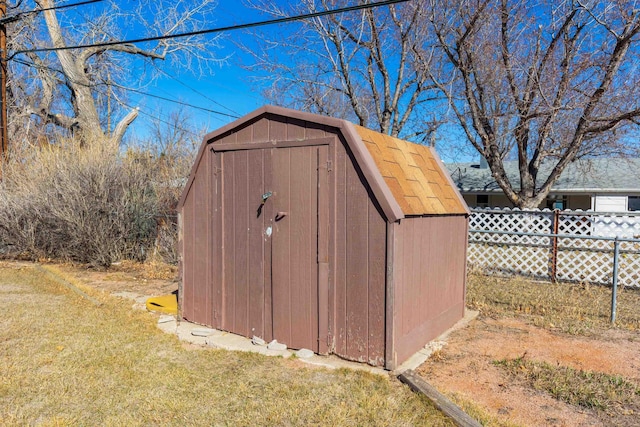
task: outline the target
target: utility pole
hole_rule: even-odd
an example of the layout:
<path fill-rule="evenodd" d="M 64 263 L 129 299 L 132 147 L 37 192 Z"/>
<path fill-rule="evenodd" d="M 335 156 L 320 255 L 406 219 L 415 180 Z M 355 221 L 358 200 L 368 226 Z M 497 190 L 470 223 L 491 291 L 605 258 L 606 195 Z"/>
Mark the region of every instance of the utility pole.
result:
<path fill-rule="evenodd" d="M 7 46 L 6 23 L 6 11 L 7 5 L 6 0 L 0 0 L 0 161 L 3 162 L 7 160 L 8 156 L 7 104 L 7 94 L 6 90 L 7 84 Z M 0 178 L 2 171 L 0 167 Z"/>

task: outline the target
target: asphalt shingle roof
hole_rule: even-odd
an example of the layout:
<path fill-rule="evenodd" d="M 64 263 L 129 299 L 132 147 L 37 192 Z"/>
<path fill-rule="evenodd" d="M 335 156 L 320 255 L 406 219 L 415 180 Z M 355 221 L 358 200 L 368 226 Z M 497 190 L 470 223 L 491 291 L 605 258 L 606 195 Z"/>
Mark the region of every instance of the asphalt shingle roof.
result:
<path fill-rule="evenodd" d="M 442 214 L 464 214 L 468 212 L 463 200 L 456 191 L 432 148 L 416 144 L 373 131 L 360 126 L 354 126 L 372 157 L 383 178 L 405 215 Z"/>
<path fill-rule="evenodd" d="M 578 193 L 606 192 L 615 193 L 640 192 L 640 158 L 626 159 L 601 158 L 603 159 L 582 159 L 570 163 L 552 188 L 551 192 Z M 502 191 L 492 177 L 489 168 L 481 169 L 478 163 L 451 163 L 446 166 L 460 191 L 464 193 L 489 193 Z M 519 175 L 517 161 L 508 161 L 504 164 L 507 175 L 517 191 L 519 187 Z M 537 184 L 542 185 L 551 171 L 552 164 L 543 164 L 538 175 Z"/>

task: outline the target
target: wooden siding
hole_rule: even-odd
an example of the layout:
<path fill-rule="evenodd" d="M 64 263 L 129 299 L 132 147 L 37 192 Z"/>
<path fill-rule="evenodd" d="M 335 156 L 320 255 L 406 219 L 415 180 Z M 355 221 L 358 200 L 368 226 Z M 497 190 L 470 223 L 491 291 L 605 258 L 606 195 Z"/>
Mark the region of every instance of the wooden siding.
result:
<path fill-rule="evenodd" d="M 353 159 L 343 145 L 336 146 L 335 166 L 336 205 L 335 230 L 335 291 L 334 295 L 335 317 L 334 342 L 336 354 L 347 359 L 365 362 L 378 366 L 383 365 L 385 350 L 384 334 L 386 227 L 386 222 L 369 193 L 368 188 L 357 168 Z"/>
<path fill-rule="evenodd" d="M 328 194 L 330 212 L 327 216 L 330 237 L 325 244 L 332 248 L 324 274 L 328 281 L 323 290 L 330 295 L 319 294 L 316 304 L 323 300 L 328 313 L 295 313 L 302 305 L 288 305 L 287 299 L 274 289 L 266 293 L 265 298 L 280 298 L 270 303 L 274 306 L 273 330 L 282 330 L 284 335 L 280 340 L 290 345 L 298 340 L 283 326 L 297 316 L 303 324 L 308 324 L 309 315 L 318 322 L 322 319 L 329 324 L 318 328 L 323 332 L 321 343 L 309 347 L 317 351 L 332 352 L 347 359 L 361 361 L 380 366 L 384 364 L 385 344 L 384 340 L 385 302 L 386 222 L 344 141 L 338 141 L 330 146 L 331 171 Z M 237 132 L 231 132 L 213 142 L 212 147 L 234 144 L 261 143 L 272 141 L 310 140 L 337 134 L 337 129 L 299 120 L 268 115 L 245 125 Z M 288 283 L 290 274 L 297 274 L 308 268 L 297 258 L 301 250 L 288 250 L 297 261 L 290 265 L 300 264 L 299 268 L 285 271 L 278 265 L 271 252 L 267 253 L 265 263 L 271 263 L 269 267 L 280 280 Z M 279 233 L 287 233 L 284 222 L 277 224 Z M 303 273 L 316 276 L 319 265 L 315 264 L 313 272 Z M 297 288 L 281 291 L 287 293 L 305 291 Z M 301 178 L 306 172 L 298 170 L 292 172 Z M 274 252 L 286 252 L 287 243 Z M 271 339 L 268 326 L 265 330 L 265 339 Z M 226 251 L 235 243 L 231 241 L 225 244 Z M 227 309 L 236 303 L 226 300 Z M 284 165 L 274 166 L 274 171 L 282 169 Z M 301 298 L 306 294 L 290 295 L 295 298 Z M 225 188 L 225 197 L 233 198 Z M 233 330 L 227 324 L 225 330 Z"/>
<path fill-rule="evenodd" d="M 212 291 L 208 275 L 209 267 L 209 245 L 207 239 L 209 234 L 210 218 L 209 198 L 200 196 L 208 191 L 208 179 L 209 171 L 207 162 L 203 162 L 198 166 L 196 175 L 184 204 L 182 212 L 182 222 L 183 226 L 182 237 L 183 252 L 182 256 L 183 302 L 183 316 L 193 322 L 203 324 L 211 324 L 212 320 L 211 312 L 212 308 L 211 301 Z"/>
<path fill-rule="evenodd" d="M 181 297 L 182 314 L 185 319 L 247 336 L 259 335 L 268 341 L 275 338 L 294 348 L 305 346 L 321 353 L 333 353 L 346 359 L 393 368 L 459 319 L 464 309 L 466 215 L 403 217 L 398 198 L 381 173 L 354 126 L 340 120 L 292 112 L 293 118 L 280 113 L 290 110 L 270 107 L 206 136 L 180 202 L 182 229 L 183 279 Z M 261 196 L 268 191 L 275 192 L 259 211 Z M 397 167 L 413 167 L 394 156 Z M 275 222 L 277 212 L 288 212 L 283 220 Z M 273 226 L 273 238 L 266 237 L 267 226 Z"/>
<path fill-rule="evenodd" d="M 266 203 L 271 203 L 275 211 L 272 235 L 270 241 L 272 255 L 272 290 L 273 332 L 275 338 L 293 348 L 306 348 L 318 351 L 318 217 L 318 150 L 327 148 L 312 147 L 278 148 L 272 151 L 273 161 L 273 181 L 274 197 Z"/>
<path fill-rule="evenodd" d="M 212 141 L 214 145 L 217 144 L 230 144 L 255 143 L 284 141 L 303 140 L 323 137 L 336 132 L 328 127 L 318 124 L 304 121 L 292 118 L 283 117 L 271 114 L 266 114 L 254 120 L 250 121 L 237 128 L 224 134 Z"/>
<path fill-rule="evenodd" d="M 265 162 L 265 150 L 246 150 L 235 152 L 227 152 L 215 155 L 222 156 L 222 223 L 223 235 L 222 264 L 224 275 L 222 286 L 223 311 L 220 325 L 222 329 L 246 336 L 264 336 L 265 327 L 264 318 L 264 296 L 265 288 L 263 230 L 265 229 L 265 214 L 257 215 L 263 195 Z"/>
<path fill-rule="evenodd" d="M 207 156 L 209 163 L 209 179 L 210 185 L 204 194 L 200 194 L 201 197 L 210 199 L 210 216 L 209 220 L 210 224 L 208 242 L 210 248 L 208 269 L 209 285 L 211 289 L 211 300 L 202 301 L 212 308 L 210 327 L 221 328 L 224 312 L 223 308 L 224 300 L 223 285 L 224 281 L 223 256 L 223 244 L 224 240 L 223 229 L 223 216 L 222 193 L 223 187 L 222 156 L 217 155 L 208 149 Z"/>
<path fill-rule="evenodd" d="M 395 359 L 401 363 L 421 348 L 429 341 L 435 338 L 462 318 L 464 312 L 467 230 L 467 216 L 442 216 L 440 217 L 420 217 L 403 219 L 395 228 L 394 249 L 394 323 Z"/>

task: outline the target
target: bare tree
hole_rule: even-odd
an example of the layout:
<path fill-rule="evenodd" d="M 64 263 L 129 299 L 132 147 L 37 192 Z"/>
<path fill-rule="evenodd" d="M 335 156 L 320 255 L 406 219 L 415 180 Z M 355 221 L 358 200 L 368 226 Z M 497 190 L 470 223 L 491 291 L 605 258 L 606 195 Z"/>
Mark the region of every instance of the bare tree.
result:
<path fill-rule="evenodd" d="M 439 69 L 430 68 L 432 80 L 449 100 L 449 108 L 472 145 L 486 160 L 496 181 L 513 204 L 523 208 L 538 207 L 569 163 L 583 156 L 622 154 L 629 151 L 633 135 L 637 135 L 640 113 L 639 45 L 640 9 L 636 1 L 546 0 L 430 0 L 428 21 L 437 45 Z M 513 182 L 506 174 L 504 160 L 517 159 L 520 182 Z M 432 41 L 424 51 L 425 58 L 432 54 Z M 539 181 L 542 166 L 551 170 Z"/>
<path fill-rule="evenodd" d="M 394 136 L 417 137 L 425 134 L 423 123 L 418 120 L 424 113 L 423 106 L 431 99 L 433 86 L 428 81 L 427 67 L 416 62 L 425 60 L 422 48 L 425 34 L 423 2 L 416 1 L 400 5 L 377 8 L 314 19 L 297 24 L 301 27 L 291 31 L 257 35 L 258 43 L 245 46 L 245 50 L 252 55 L 255 62 L 251 67 L 267 76 L 270 87 L 265 94 L 272 102 L 322 114 L 345 118 Z M 289 10 L 276 6 L 272 1 L 252 0 L 252 7 L 276 17 L 282 17 L 336 8 L 347 4 L 341 0 L 302 0 L 295 9 Z"/>
<path fill-rule="evenodd" d="M 145 73 L 143 60 L 157 61 L 171 58 L 189 70 L 201 71 L 218 60 L 214 54 L 217 38 L 191 37 L 147 43 L 144 48 L 131 44 L 120 44 L 109 46 L 91 46 L 79 49 L 65 50 L 68 46 L 80 44 L 89 45 L 123 39 L 126 35 L 125 28 L 136 28 L 150 36 L 160 36 L 202 29 L 210 21 L 216 0 L 190 1 L 140 1 L 123 6 L 114 1 L 105 11 L 85 15 L 78 11 L 73 17 L 61 22 L 55 10 L 46 10 L 55 6 L 54 0 L 35 0 L 37 5 L 44 11 L 37 15 L 25 17 L 21 23 L 12 27 L 15 36 L 11 46 L 14 51 L 31 50 L 35 48 L 52 47 L 58 49 L 52 52 L 26 52 L 14 58 L 12 71 L 18 76 L 30 76 L 33 80 L 14 78 L 12 82 L 15 115 L 20 123 L 35 121 L 40 127 L 53 126 L 77 137 L 83 142 L 108 140 L 119 146 L 128 127 L 137 117 L 138 109 L 125 106 L 127 84 L 136 87 L 149 82 L 153 75 Z M 135 7 L 135 10 L 124 10 L 123 7 Z M 135 33 L 136 39 L 144 34 Z M 136 67 L 135 75 L 130 71 Z"/>

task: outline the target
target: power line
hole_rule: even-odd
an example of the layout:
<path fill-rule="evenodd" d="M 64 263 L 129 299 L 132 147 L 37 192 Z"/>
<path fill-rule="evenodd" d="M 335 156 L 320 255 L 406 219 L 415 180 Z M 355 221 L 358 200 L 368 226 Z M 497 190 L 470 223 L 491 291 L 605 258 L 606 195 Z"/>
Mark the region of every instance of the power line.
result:
<path fill-rule="evenodd" d="M 144 60 L 158 71 L 177 82 L 182 86 L 188 89 L 211 102 L 212 103 L 236 115 L 235 116 L 229 115 L 229 117 L 236 118 L 240 117 L 241 114 L 226 106 L 194 88 L 188 85 L 184 82 L 160 67 L 158 67 L 154 61 L 144 56 Z M 97 29 L 97 25 L 85 15 L 77 11 L 75 13 L 88 24 Z M 201 107 L 182 103 L 184 105 L 218 114 L 226 115 L 226 114 Z M 102 27 L 101 30 L 105 32 L 106 35 L 112 38 L 116 38 Z M 173 99 L 161 98 L 170 102 L 175 102 Z M 156 95 L 145 93 L 146 96 L 157 97 Z M 162 91 L 169 95 L 170 95 L 167 91 Z M 128 89 L 130 88 L 123 87 L 123 89 Z"/>
<path fill-rule="evenodd" d="M 217 101 L 200 91 L 188 85 L 181 80 L 177 77 L 171 74 L 165 70 L 159 67 L 152 61 L 149 63 L 160 72 L 172 79 L 184 87 L 199 95 L 204 98 L 236 115 L 235 117 L 239 117 L 241 115 L 232 109 Z M 234 117 L 233 115 L 229 117 Z"/>
<path fill-rule="evenodd" d="M 406 2 L 411 0 L 384 0 L 379 2 L 363 4 L 311 13 L 244 24 L 234 25 L 203 30 L 159 36 L 148 37 L 135 39 L 88 44 L 58 47 L 28 49 L 14 52 L 9 59 L 10 61 L 16 55 L 26 53 L 34 53 L 78 49 L 94 47 L 105 47 L 126 44 L 133 44 L 193 36 L 245 29 L 291 22 L 360 10 L 369 9 Z"/>
<path fill-rule="evenodd" d="M 215 114 L 224 116 L 235 119 L 240 117 L 239 115 L 229 114 L 219 111 L 195 105 L 181 101 L 168 98 L 143 91 L 136 89 L 127 87 L 112 83 L 113 85 L 118 87 L 124 90 L 132 92 L 173 103 L 197 109 Z"/>
<path fill-rule="evenodd" d="M 29 11 L 25 12 L 21 12 L 18 14 L 39 13 L 45 11 L 62 9 L 79 6 L 84 5 L 101 2 L 106 1 L 104 0 L 87 0 L 81 2 L 65 4 L 51 7 L 49 8 L 36 9 Z"/>
<path fill-rule="evenodd" d="M 40 13 L 46 11 L 53 10 L 57 10 L 80 6 L 95 3 L 102 2 L 106 0 L 87 0 L 81 2 L 73 3 L 46 8 L 35 9 L 28 11 L 19 12 L 9 16 L 0 19 L 0 24 L 6 24 L 18 20 L 21 16 Z"/>
<path fill-rule="evenodd" d="M 117 84 L 115 82 L 110 84 L 123 90 L 140 94 L 146 96 L 159 99 L 164 101 L 181 105 L 211 113 L 227 117 L 236 119 L 240 117 L 239 115 L 234 115 L 200 106 L 177 100 L 157 95 L 151 93 Z M 57 69 L 49 66 L 36 64 L 19 59 L 15 59 L 14 61 L 23 65 L 36 68 L 44 69 L 58 73 L 66 76 L 63 71 Z M 107 85 L 106 83 L 89 84 L 81 82 L 73 81 L 71 82 L 92 88 L 97 90 L 98 86 Z M 99 92 L 106 96 L 102 91 L 97 91 Z"/>

